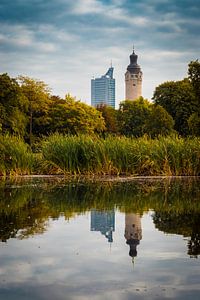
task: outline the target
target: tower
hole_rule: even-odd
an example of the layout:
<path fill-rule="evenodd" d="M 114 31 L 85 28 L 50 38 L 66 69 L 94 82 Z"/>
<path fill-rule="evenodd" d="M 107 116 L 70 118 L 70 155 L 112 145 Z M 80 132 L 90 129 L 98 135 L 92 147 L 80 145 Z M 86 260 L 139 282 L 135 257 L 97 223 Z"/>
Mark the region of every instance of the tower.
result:
<path fill-rule="evenodd" d="M 98 105 L 104 104 L 112 107 L 115 108 L 115 80 L 113 77 L 113 72 L 114 68 L 111 66 L 108 70 L 105 75 L 101 76 L 100 78 L 96 78 L 91 80 L 91 105 L 95 107 Z"/>
<path fill-rule="evenodd" d="M 132 257 L 138 256 L 137 255 L 137 245 L 139 245 L 141 238 L 142 240 L 142 235 L 141 218 L 139 214 L 131 213 L 126 213 L 125 216 L 125 232 L 124 237 L 125 235 L 126 242 L 130 247 L 129 255 Z"/>
<path fill-rule="evenodd" d="M 135 53 L 133 47 L 133 52 L 130 56 L 130 63 L 127 68 L 127 70 L 125 74 L 125 99 L 128 100 L 134 100 L 141 96 L 142 94 L 142 72 L 140 67 L 137 63 L 137 59 L 138 57 Z"/>

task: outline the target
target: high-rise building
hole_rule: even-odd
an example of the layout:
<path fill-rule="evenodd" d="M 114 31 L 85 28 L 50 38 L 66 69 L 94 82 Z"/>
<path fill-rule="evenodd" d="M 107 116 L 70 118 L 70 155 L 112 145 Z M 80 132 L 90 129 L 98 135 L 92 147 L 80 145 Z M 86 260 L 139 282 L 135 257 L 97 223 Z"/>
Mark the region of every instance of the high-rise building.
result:
<path fill-rule="evenodd" d="M 91 82 L 91 105 L 95 107 L 99 105 L 104 104 L 112 107 L 115 108 L 115 80 L 113 77 L 113 72 L 114 68 L 112 66 L 108 69 L 107 73 L 99 78 L 92 79 Z"/>
<path fill-rule="evenodd" d="M 134 100 L 141 96 L 142 94 L 142 72 L 140 67 L 137 63 L 137 59 L 138 57 L 135 53 L 133 47 L 133 52 L 130 56 L 130 63 L 127 68 L 127 70 L 125 74 L 125 99 L 128 100 Z"/>
<path fill-rule="evenodd" d="M 108 211 L 98 211 L 94 209 L 92 210 L 91 211 L 91 231 L 99 231 L 107 238 L 108 242 L 113 242 L 113 238 L 112 234 L 115 230 L 115 214 L 114 210 Z"/>

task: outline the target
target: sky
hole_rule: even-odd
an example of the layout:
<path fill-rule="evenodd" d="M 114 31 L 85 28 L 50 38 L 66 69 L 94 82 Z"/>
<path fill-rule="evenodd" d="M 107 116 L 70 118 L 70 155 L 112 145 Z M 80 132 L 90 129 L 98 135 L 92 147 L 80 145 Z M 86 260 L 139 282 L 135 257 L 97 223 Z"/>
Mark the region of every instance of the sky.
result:
<path fill-rule="evenodd" d="M 0 74 L 7 73 L 12 77 L 22 75 L 41 80 L 48 84 L 52 91 L 53 95 L 63 96 L 68 93 L 86 103 L 90 105 L 91 93 L 91 79 L 105 74 L 112 60 L 116 82 L 116 104 L 125 99 L 124 75 L 129 62 L 129 56 L 132 52 L 133 44 L 138 58 L 138 62 L 143 72 L 143 97 L 151 99 L 156 86 L 166 81 L 175 80 L 180 80 L 187 76 L 187 68 L 189 62 L 200 58 L 200 0 L 57 0 L 0 0 Z"/>

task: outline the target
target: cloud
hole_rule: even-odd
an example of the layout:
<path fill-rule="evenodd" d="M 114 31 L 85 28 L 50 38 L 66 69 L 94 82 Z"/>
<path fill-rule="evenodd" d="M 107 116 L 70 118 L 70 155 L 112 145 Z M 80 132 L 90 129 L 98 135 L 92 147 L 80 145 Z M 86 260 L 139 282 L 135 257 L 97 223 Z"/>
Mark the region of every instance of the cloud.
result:
<path fill-rule="evenodd" d="M 105 8 L 105 7 L 100 1 L 94 0 L 88 0 L 80 1 L 82 0 L 77 0 L 75 1 L 74 1 L 72 10 L 71 11 L 72 14 L 79 14 L 77 15 L 85 14 L 89 14 L 93 13 L 96 14 L 104 12 Z"/>
<path fill-rule="evenodd" d="M 197 0 L 185 0 L 181 1 L 165 0 L 108 0 L 76 0 L 51 0 L 47 1 L 41 0 L 33 1 L 17 0 L 15 1 L 1 1 L 0 18 L 0 63 L 2 72 L 9 72 L 13 75 L 21 74 L 46 80 L 56 94 L 63 95 L 68 92 L 90 103 L 90 80 L 93 76 L 99 76 L 105 73 L 112 58 L 115 71 L 117 101 L 124 99 L 124 74 L 129 61 L 129 56 L 132 50 L 132 45 L 134 44 L 138 55 L 138 59 L 144 74 L 144 80 L 143 89 L 145 97 L 151 98 L 155 85 L 160 80 L 179 79 L 185 77 L 188 61 L 199 58 L 200 39 L 199 34 L 200 19 L 199 21 L 200 8 Z"/>

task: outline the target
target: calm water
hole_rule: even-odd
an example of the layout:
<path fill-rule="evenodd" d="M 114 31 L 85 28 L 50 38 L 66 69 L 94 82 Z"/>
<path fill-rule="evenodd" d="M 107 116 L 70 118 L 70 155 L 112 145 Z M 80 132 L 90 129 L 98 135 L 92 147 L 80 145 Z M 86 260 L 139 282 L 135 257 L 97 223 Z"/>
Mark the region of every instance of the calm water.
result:
<path fill-rule="evenodd" d="M 196 179 L 179 179 L 173 180 L 165 179 L 137 180 L 129 182 L 77 183 L 73 182 L 68 183 L 61 180 L 32 178 L 13 182 L 0 181 L 0 299 L 4 300 L 73 299 L 168 299 L 200 299 L 200 181 Z"/>

